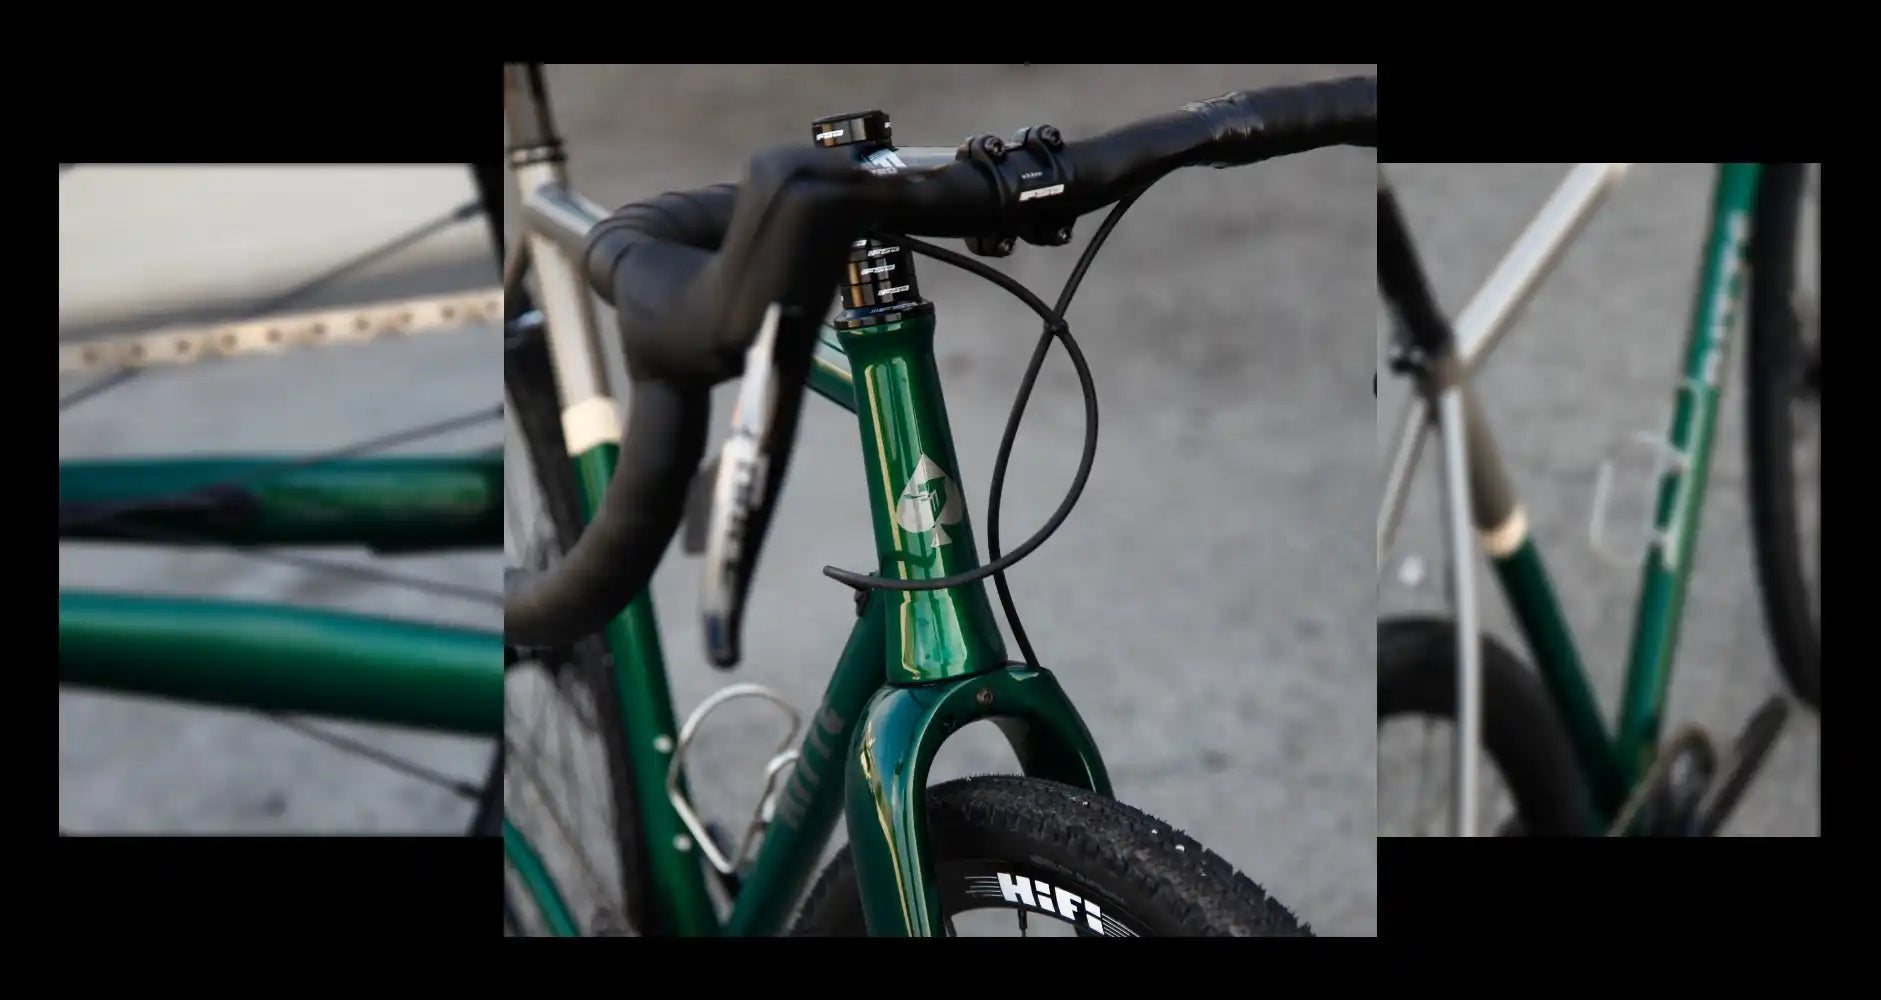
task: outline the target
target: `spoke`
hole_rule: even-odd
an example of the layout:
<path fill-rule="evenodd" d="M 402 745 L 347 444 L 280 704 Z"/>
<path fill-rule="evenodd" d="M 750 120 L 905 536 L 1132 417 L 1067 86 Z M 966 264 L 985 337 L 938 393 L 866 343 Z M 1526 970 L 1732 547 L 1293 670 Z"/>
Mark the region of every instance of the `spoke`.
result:
<path fill-rule="evenodd" d="M 505 920 L 511 933 L 516 936 L 525 936 L 523 923 L 519 917 L 509 886 L 506 881 L 504 888 L 504 910 Z"/>
<path fill-rule="evenodd" d="M 58 409 L 62 412 L 92 397 L 124 383 L 133 378 L 144 369 L 124 368 L 95 380 L 60 398 Z"/>
<path fill-rule="evenodd" d="M 246 318 L 255 318 L 277 312 L 346 275 L 387 257 L 449 227 L 476 217 L 482 211 L 480 202 L 473 199 L 381 245 L 340 263 L 320 274 L 244 310 Z M 61 398 L 58 408 L 62 411 L 130 380 L 146 369 L 130 368 L 105 376 Z"/>
<path fill-rule="evenodd" d="M 279 310 L 346 274 L 410 246 L 447 227 L 477 217 L 482 207 L 475 199 L 250 308 L 250 315 L 265 315 Z M 243 488 L 270 476 L 370 453 L 501 417 L 502 405 L 379 437 L 293 462 L 248 479 L 216 484 L 199 489 Z M 489 604 L 501 604 L 499 594 L 362 567 L 351 566 L 244 547 L 227 546 L 245 557 L 286 563 L 328 573 L 404 587 L 416 591 L 467 599 Z M 123 369 L 82 387 L 60 400 L 60 411 L 131 379 L 144 369 Z M 131 530 L 150 540 L 215 545 L 215 539 L 139 527 Z M 156 498 L 101 510 L 92 515 L 101 521 L 135 512 L 142 505 L 171 498 Z M 92 523 L 89 516 L 75 523 Z"/>
<path fill-rule="evenodd" d="M 599 729 L 591 720 L 593 690 L 578 670 L 552 669 L 545 661 L 534 675 L 545 687 L 534 705 L 524 707 L 514 695 L 507 699 L 505 742 L 534 792 L 540 810 L 547 813 L 547 822 L 574 856 L 602 909 L 612 913 L 617 895 L 609 880 L 603 877 L 586 851 L 582 834 L 587 824 L 572 822 L 563 807 L 572 807 L 574 815 L 585 818 L 590 815 L 585 774 L 593 768 L 587 762 L 590 739 L 557 714 L 565 711 L 591 733 Z M 553 563 L 553 546 L 545 542 L 554 535 L 542 508 L 524 503 L 527 495 L 512 495 L 506 476 L 506 543 L 514 535 L 521 564 L 535 566 Z M 561 791 L 551 794 L 545 772 L 555 770 L 562 778 Z M 543 767 L 545 757 L 556 755 L 562 758 Z M 557 747 L 554 753 L 546 752 L 549 745 Z M 563 797 L 573 800 L 557 806 Z M 605 794 L 605 775 L 600 779 Z M 611 843 L 614 830 L 606 833 Z"/>
<path fill-rule="evenodd" d="M 601 730 L 601 724 L 597 713 L 602 697 L 598 692 L 593 679 L 583 674 L 578 667 L 578 653 L 576 647 L 570 646 L 565 656 L 556 656 L 550 661 L 544 661 L 551 671 L 559 679 L 566 678 L 568 682 L 584 692 L 584 696 L 575 709 L 575 714 L 585 728 L 598 734 Z M 612 669 L 612 659 L 603 654 L 599 662 L 601 669 Z M 590 639 L 583 641 L 593 642 L 598 640 Z"/>
<path fill-rule="evenodd" d="M 290 554 L 268 549 L 229 548 L 231 552 L 246 558 L 283 564 L 342 577 L 399 587 L 413 591 L 455 598 L 496 607 L 502 607 L 505 595 L 496 592 L 396 573 L 365 566 L 358 566 Z"/>
<path fill-rule="evenodd" d="M 266 548 L 247 548 L 204 536 L 137 526 L 126 530 L 149 542 L 167 542 L 202 547 L 215 547 L 247 559 L 279 563 L 330 575 L 398 587 L 417 592 L 459 599 L 497 607 L 502 605 L 505 596 L 497 592 L 378 569 L 297 555 Z"/>
<path fill-rule="evenodd" d="M 559 737 L 558 751 L 561 756 L 560 766 L 565 782 L 563 786 L 573 800 L 570 804 L 576 816 L 588 816 L 587 802 L 584 793 L 586 784 L 577 772 L 577 756 L 585 757 L 586 740 L 578 738 L 573 726 L 561 725 L 552 727 Z M 551 675 L 549 679 L 562 705 L 572 710 L 576 699 L 586 692 L 570 691 L 563 677 L 558 675 Z"/>
<path fill-rule="evenodd" d="M 359 457 L 427 437 L 438 435 L 486 421 L 502 420 L 503 404 L 482 407 L 471 412 L 432 423 L 386 435 L 291 463 L 280 470 L 299 469 L 352 457 Z"/>
<path fill-rule="evenodd" d="M 1432 733 L 1436 723 L 1426 716 L 1423 727 L 1423 740 L 1417 755 L 1420 766 L 1418 786 L 1413 802 L 1413 829 L 1422 832 L 1423 828 L 1424 806 L 1427 800 L 1425 793 L 1429 786 L 1429 771 L 1427 766 L 1430 754 L 1429 749 L 1432 744 Z"/>
<path fill-rule="evenodd" d="M 247 318 L 257 318 L 281 311 L 342 277 L 407 248 L 451 226 L 481 215 L 482 204 L 474 199 L 246 309 Z M 349 754 L 472 800 L 480 798 L 484 789 L 476 783 L 442 773 L 360 741 L 317 727 L 293 716 L 269 712 L 260 717 Z M 502 595 L 466 587 L 397 574 L 366 567 L 335 563 L 266 550 L 225 546 L 246 557 L 290 564 L 326 573 L 395 585 L 419 591 L 501 605 Z M 280 473 L 365 454 L 501 417 L 500 406 L 391 434 L 289 464 L 250 479 L 216 486 L 241 488 Z M 136 378 L 145 368 L 121 369 L 76 389 L 59 400 L 61 412 Z M 215 544 L 213 539 L 139 528 L 134 531 L 157 540 Z M 97 520 L 103 521 L 132 512 L 149 501 L 96 511 Z M 76 164 L 60 164 L 62 175 Z"/>
<path fill-rule="evenodd" d="M 282 726 L 343 751 L 378 763 L 390 769 L 448 790 L 468 799 L 475 799 L 481 794 L 481 788 L 475 783 L 449 776 L 353 739 L 315 727 L 295 717 L 269 712 L 265 717 Z"/>
<path fill-rule="evenodd" d="M 547 810 L 551 823 L 569 851 L 574 855 L 596 898 L 607 905 L 612 903 L 612 895 L 605 881 L 595 869 L 592 862 L 580 845 L 580 838 L 560 815 L 551 808 Z M 542 797 L 547 788 L 539 771 L 532 766 L 531 759 L 526 756 L 516 757 L 524 773 L 524 778 L 538 789 L 538 797 Z M 514 757 L 515 746 L 510 746 L 506 735 L 506 758 Z"/>
<path fill-rule="evenodd" d="M 246 559 L 283 564 L 335 576 L 391 586 L 498 607 L 503 603 L 504 595 L 497 592 L 363 566 L 297 555 L 272 549 L 244 547 L 205 536 L 139 526 L 125 529 L 145 541 L 221 549 Z"/>
<path fill-rule="evenodd" d="M 472 199 L 378 246 L 344 261 L 324 272 L 276 295 L 253 309 L 254 313 L 264 315 L 285 308 L 314 291 L 340 278 L 416 244 L 452 226 L 476 218 L 481 212 L 480 201 Z"/>
<path fill-rule="evenodd" d="M 503 745 L 499 739 L 496 751 L 493 755 L 482 786 L 477 793 L 478 805 L 468 832 L 470 836 L 492 835 L 488 830 L 500 835 L 500 823 L 502 811 L 504 766 Z"/>

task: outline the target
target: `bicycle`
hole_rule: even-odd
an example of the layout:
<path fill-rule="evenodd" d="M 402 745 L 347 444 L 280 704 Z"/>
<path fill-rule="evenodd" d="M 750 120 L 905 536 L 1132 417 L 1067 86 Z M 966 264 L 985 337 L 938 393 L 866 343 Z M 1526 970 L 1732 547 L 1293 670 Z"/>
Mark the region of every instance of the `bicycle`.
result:
<path fill-rule="evenodd" d="M 310 717 L 496 740 L 500 736 L 502 684 L 498 630 L 461 627 L 293 604 L 65 586 L 59 594 L 59 681 L 61 690 L 108 692 L 203 707 L 248 710 L 323 743 L 452 792 L 475 806 L 466 836 L 496 837 L 501 815 L 500 756 L 476 779 L 452 776 L 309 721 Z M 278 551 L 274 548 L 364 549 L 379 558 L 496 549 L 501 528 L 501 451 L 383 456 L 386 449 L 501 419 L 491 407 L 313 455 L 219 453 L 60 460 L 60 541 L 185 549 L 215 548 L 343 579 L 404 586 L 429 595 L 495 607 L 495 591 L 414 578 L 373 567 Z M 61 414 L 150 372 L 173 371 L 205 362 L 234 365 L 286 351 L 359 349 L 340 345 L 493 326 L 500 322 L 500 291 L 495 287 L 339 308 L 308 307 L 348 276 L 455 225 L 501 217 L 499 167 L 494 162 L 473 169 L 479 195 L 445 214 L 332 267 L 223 321 L 80 339 L 61 338 L 61 376 L 92 379 L 60 398 Z"/>
<path fill-rule="evenodd" d="M 1485 755 L 1507 787 L 1514 813 L 1491 828 L 1499 836 L 1716 836 L 1761 767 L 1789 717 L 1789 699 L 1778 693 L 1763 702 L 1724 752 L 1696 725 L 1664 739 L 1663 720 L 1714 444 L 1726 362 L 1740 321 L 1747 327 L 1746 455 L 1755 564 L 1766 629 L 1780 671 L 1793 697 L 1819 713 L 1820 557 L 1807 567 L 1803 510 L 1815 485 L 1809 452 L 1795 453 L 1820 402 L 1820 337 L 1809 274 L 1799 274 L 1798 254 L 1813 264 L 1814 242 L 1802 209 L 1818 200 L 1808 164 L 1718 164 L 1711 196 L 1711 212 L 1669 432 L 1628 439 L 1653 453 L 1653 501 L 1639 565 L 1640 585 L 1616 728 L 1610 733 L 1530 531 L 1471 386 L 1478 368 L 1628 164 L 1580 164 L 1556 190 L 1452 325 L 1436 304 L 1395 196 L 1381 170 L 1379 281 L 1390 321 L 1391 367 L 1416 390 L 1399 426 L 1376 528 L 1381 579 L 1428 426 L 1441 442 L 1442 499 L 1453 618 L 1393 616 L 1379 621 L 1379 724 L 1412 717 L 1455 724 L 1449 816 L 1454 835 L 1477 836 Z M 1473 541 L 1480 541 L 1535 666 L 1481 628 L 1477 616 Z M 1598 475 L 1588 539 L 1598 555 L 1625 565 L 1633 556 L 1615 549 L 1609 525 L 1615 465 L 1610 458 Z"/>
<path fill-rule="evenodd" d="M 525 519 L 546 536 L 517 544 L 504 621 L 519 666 L 534 661 L 576 713 L 594 717 L 609 767 L 599 781 L 612 813 L 608 870 L 587 872 L 598 900 L 577 900 L 546 863 L 543 835 L 579 845 L 586 830 L 523 828 L 538 777 L 524 772 L 521 722 L 512 716 L 507 745 L 505 931 L 511 934 L 945 936 L 969 910 L 1056 920 L 1076 935 L 1217 934 L 1293 936 L 1311 932 L 1252 881 L 1169 825 L 1111 800 L 1108 773 L 1087 729 L 1013 616 L 1001 574 L 1062 524 L 1089 471 L 1095 427 L 1088 369 L 1062 318 L 1072 292 L 1124 208 L 1151 183 L 1183 164 L 1238 165 L 1333 144 L 1375 145 L 1375 77 L 1229 95 L 1078 143 L 1040 125 L 1005 141 L 981 135 L 958 147 L 897 147 L 885 112 L 858 112 L 816 120 L 810 149 L 778 149 L 753 158 L 745 183 L 666 195 L 608 214 L 569 189 L 540 66 L 506 67 L 506 121 L 523 222 L 505 268 L 508 400 L 527 461 L 509 461 L 518 488 L 538 495 Z M 745 595 L 785 471 L 805 388 L 858 416 L 880 567 L 876 575 L 824 570 L 857 591 L 857 621 L 820 704 L 778 749 L 754 818 L 734 839 L 700 820 L 685 783 L 684 756 L 704 716 L 734 699 L 772 697 L 756 685 L 731 686 L 676 724 L 646 583 L 683 522 L 686 548 L 704 556 L 701 624 L 713 663 L 738 664 Z M 984 563 L 969 523 L 933 349 L 934 305 L 919 294 L 915 253 L 966 267 L 1022 298 L 1047 321 L 1014 409 L 1015 421 L 1052 339 L 1064 343 L 1086 392 L 1086 447 L 1072 490 L 1040 533 L 1003 555 L 993 531 Z M 960 237 L 981 256 L 1005 256 L 1019 242 L 1064 246 L 1076 218 L 1115 203 L 1054 308 L 1001 273 L 917 237 Z M 1024 772 L 926 786 L 939 745 L 970 722 L 996 720 Z M 624 422 L 611 400 L 585 281 L 616 309 L 632 383 Z M 743 374 L 731 435 L 704 468 L 708 388 Z M 1022 658 L 1007 657 L 982 583 L 993 577 Z M 850 843 L 809 883 L 838 818 L 846 818 Z M 992 476 L 994 524 L 1012 422 Z M 535 268 L 540 306 L 520 283 Z M 841 311 L 822 323 L 834 288 Z"/>

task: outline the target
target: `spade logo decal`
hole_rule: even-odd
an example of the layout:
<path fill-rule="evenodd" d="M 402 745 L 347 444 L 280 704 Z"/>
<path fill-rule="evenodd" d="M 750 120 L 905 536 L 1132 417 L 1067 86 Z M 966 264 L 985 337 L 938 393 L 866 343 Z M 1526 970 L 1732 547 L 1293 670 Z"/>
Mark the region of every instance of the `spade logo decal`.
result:
<path fill-rule="evenodd" d="M 919 458 L 912 474 L 901 492 L 896 512 L 897 523 L 906 531 L 918 533 L 932 531 L 931 542 L 937 547 L 951 542 L 943 526 L 958 523 L 962 518 L 963 512 L 959 489 L 952 479 L 923 453 Z"/>

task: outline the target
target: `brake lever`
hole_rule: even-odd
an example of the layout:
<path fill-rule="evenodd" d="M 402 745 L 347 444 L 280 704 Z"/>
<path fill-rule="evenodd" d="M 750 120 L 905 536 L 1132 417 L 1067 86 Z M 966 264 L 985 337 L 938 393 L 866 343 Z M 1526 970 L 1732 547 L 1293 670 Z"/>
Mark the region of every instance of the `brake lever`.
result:
<path fill-rule="evenodd" d="M 751 563 L 747 549 L 753 540 L 749 527 L 761 521 L 779 399 L 776 349 L 783 308 L 775 302 L 768 306 L 757 334 L 747 351 L 743 378 L 731 422 L 731 432 L 718 451 L 704 546 L 704 568 L 700 601 L 707 655 L 716 666 L 729 669 L 740 661 L 739 628 L 747 588 L 743 577 Z"/>

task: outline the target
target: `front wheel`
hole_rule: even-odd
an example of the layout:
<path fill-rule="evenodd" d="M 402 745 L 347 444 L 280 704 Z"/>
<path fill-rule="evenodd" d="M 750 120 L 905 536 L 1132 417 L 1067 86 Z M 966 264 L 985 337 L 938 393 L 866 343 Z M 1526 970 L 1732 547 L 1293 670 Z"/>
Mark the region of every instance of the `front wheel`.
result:
<path fill-rule="evenodd" d="M 944 783 L 929 790 L 927 814 L 937 887 L 947 936 L 1030 936 L 1170 936 L 1308 937 L 1312 932 L 1276 900 L 1218 856 L 1167 824 L 1125 805 L 1068 785 L 1017 776 L 981 776 Z M 868 936 L 851 856 L 846 845 L 824 870 L 810 893 L 792 932 L 795 936 Z"/>

